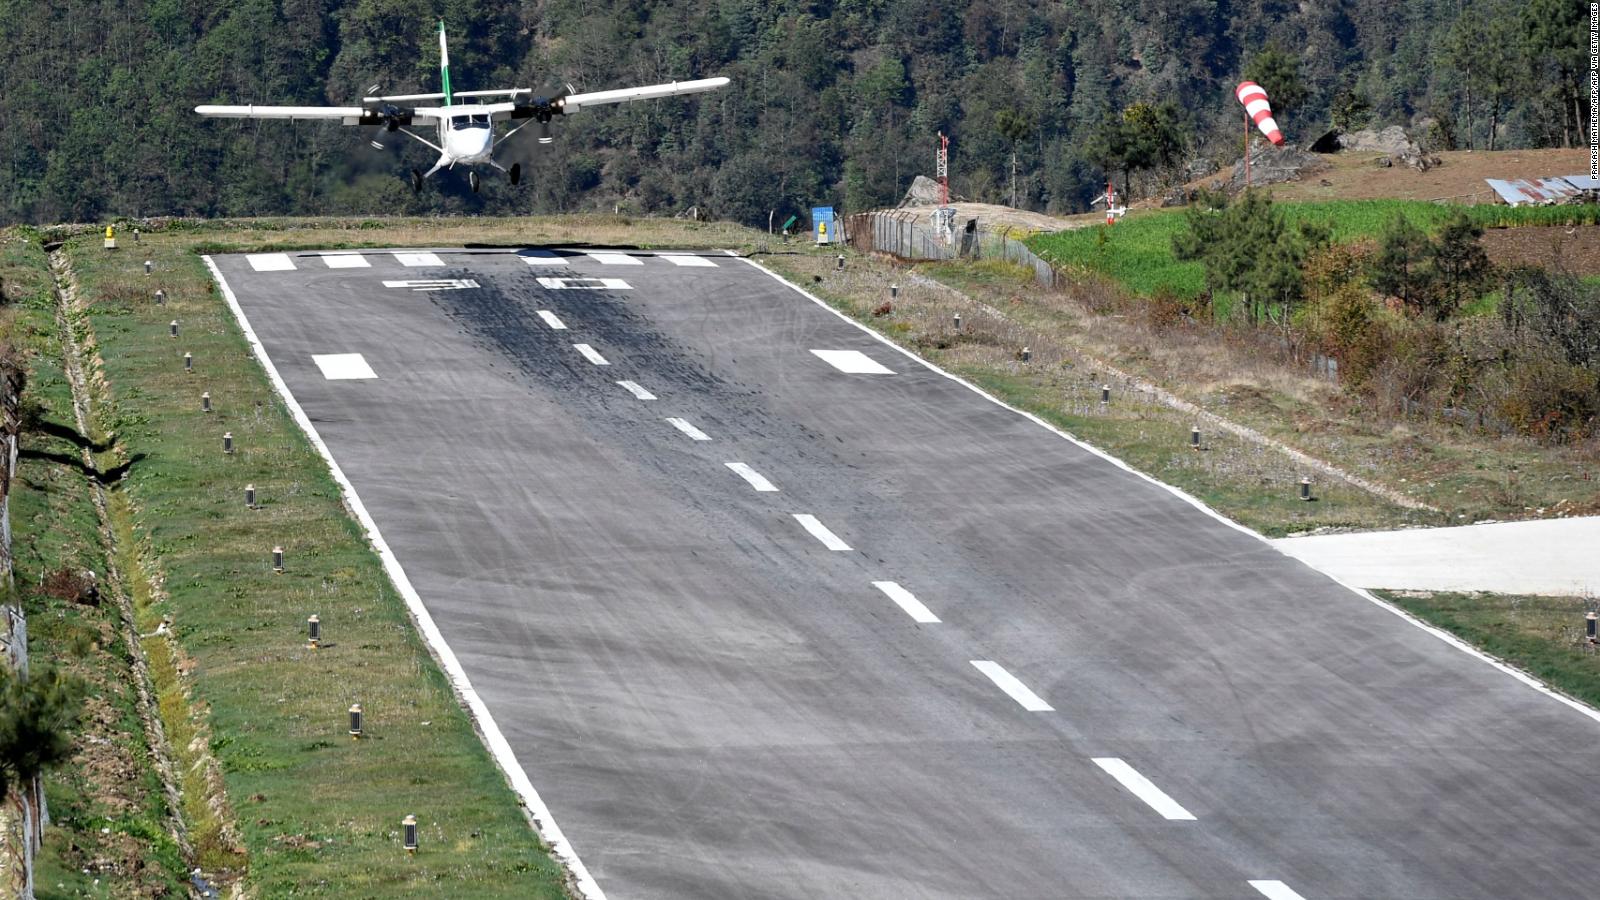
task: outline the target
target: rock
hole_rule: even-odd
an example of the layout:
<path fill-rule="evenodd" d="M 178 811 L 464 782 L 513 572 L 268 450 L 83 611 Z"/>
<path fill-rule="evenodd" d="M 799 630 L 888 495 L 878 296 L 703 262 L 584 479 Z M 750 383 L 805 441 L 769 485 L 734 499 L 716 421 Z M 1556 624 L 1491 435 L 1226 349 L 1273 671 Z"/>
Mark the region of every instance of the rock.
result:
<path fill-rule="evenodd" d="M 1344 151 L 1377 152 L 1392 156 L 1402 156 L 1408 153 L 1420 153 L 1419 146 L 1409 138 L 1404 128 L 1397 126 L 1389 126 L 1382 129 L 1364 129 L 1359 131 L 1340 134 L 1338 138 L 1339 148 Z"/>
<path fill-rule="evenodd" d="M 939 204 L 941 199 L 941 191 L 939 183 L 935 180 L 922 175 L 917 175 L 900 203 L 900 207 L 915 206 L 935 206 Z"/>
<path fill-rule="evenodd" d="M 1394 163 L 1390 157 L 1384 156 L 1376 159 L 1375 163 L 1378 167 L 1387 168 L 1391 167 Z"/>
<path fill-rule="evenodd" d="M 1261 141 L 1252 141 L 1250 161 L 1250 181 L 1253 186 L 1293 181 L 1318 173 L 1328 168 L 1328 164 L 1315 154 L 1290 146 L 1276 147 Z M 1244 183 L 1244 160 L 1234 165 L 1226 188 L 1231 191 L 1241 189 Z"/>

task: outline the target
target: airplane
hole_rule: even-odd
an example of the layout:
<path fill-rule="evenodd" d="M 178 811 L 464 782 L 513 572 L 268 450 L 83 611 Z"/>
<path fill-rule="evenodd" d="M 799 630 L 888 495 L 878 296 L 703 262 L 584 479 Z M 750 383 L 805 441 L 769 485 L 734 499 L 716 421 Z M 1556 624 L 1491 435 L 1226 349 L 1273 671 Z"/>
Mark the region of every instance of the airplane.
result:
<path fill-rule="evenodd" d="M 459 164 L 467 166 L 470 189 L 476 193 L 481 185 L 476 166 L 487 165 L 505 174 L 513 185 L 520 183 L 521 163 L 505 168 L 492 158 L 497 145 L 533 122 L 539 123 L 538 142 L 542 145 L 553 143 L 549 124 L 556 115 L 568 115 L 588 107 L 707 92 L 729 85 L 730 79 L 721 77 L 577 94 L 569 83 L 552 97 L 536 96 L 530 88 L 453 92 L 450 81 L 445 22 L 440 19 L 438 31 L 440 45 L 442 93 L 364 97 L 361 106 L 339 107 L 230 105 L 200 105 L 194 112 L 207 117 L 311 120 L 337 120 L 346 125 L 381 127 L 388 133 L 401 132 L 440 153 L 437 162 L 425 172 L 412 169 L 412 189 L 419 193 L 425 179 Z M 432 121 L 437 126 L 437 143 L 430 141 L 405 126 Z M 501 102 L 456 104 L 456 98 L 490 98 L 505 97 Z M 497 137 L 496 122 L 525 120 Z M 401 105 L 443 100 L 442 106 Z M 381 151 L 383 144 L 373 139 L 372 145 Z"/>

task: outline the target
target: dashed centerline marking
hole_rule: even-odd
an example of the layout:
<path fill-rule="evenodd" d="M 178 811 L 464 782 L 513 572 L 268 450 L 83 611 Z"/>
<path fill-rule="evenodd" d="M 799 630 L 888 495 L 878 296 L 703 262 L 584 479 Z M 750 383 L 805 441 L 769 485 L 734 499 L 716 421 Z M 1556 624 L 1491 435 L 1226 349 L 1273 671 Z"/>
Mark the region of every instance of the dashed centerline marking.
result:
<path fill-rule="evenodd" d="M 597 351 L 590 345 L 586 343 L 577 343 L 573 345 L 576 350 L 592 363 L 599 366 L 609 365 L 609 362 Z"/>
<path fill-rule="evenodd" d="M 708 441 L 712 439 L 704 432 L 692 424 L 681 418 L 675 417 L 669 417 L 665 420 L 673 425 L 678 430 L 696 441 Z"/>
<path fill-rule="evenodd" d="M 1305 900 L 1302 896 L 1287 886 L 1284 882 L 1276 880 L 1252 880 L 1247 883 L 1270 900 Z"/>
<path fill-rule="evenodd" d="M 587 254 L 590 258 L 599 263 L 607 265 L 643 265 L 640 260 L 625 253 L 605 252 L 592 252 Z"/>
<path fill-rule="evenodd" d="M 630 380 L 623 380 L 615 382 L 627 390 L 640 400 L 655 400 L 659 398 L 635 382 Z"/>
<path fill-rule="evenodd" d="M 255 271 L 283 271 L 296 269 L 295 264 L 286 253 L 247 254 L 247 260 Z"/>
<path fill-rule="evenodd" d="M 851 551 L 851 547 L 822 524 L 813 514 L 792 514 L 795 519 L 813 536 L 817 538 L 829 551 Z"/>
<path fill-rule="evenodd" d="M 567 326 L 553 312 L 546 310 L 539 310 L 538 314 L 549 327 L 554 330 L 566 330 Z"/>
<path fill-rule="evenodd" d="M 777 492 L 778 488 L 748 465 L 742 462 L 729 462 L 724 465 L 740 476 L 758 492 Z"/>
<path fill-rule="evenodd" d="M 437 254 L 430 252 L 396 252 L 392 254 L 401 265 L 411 267 L 422 267 L 426 266 L 441 267 L 445 264 Z"/>
<path fill-rule="evenodd" d="M 910 592 L 894 581 L 875 581 L 871 583 L 897 604 L 918 623 L 927 624 L 939 624 L 941 620 Z"/>
<path fill-rule="evenodd" d="M 1195 817 L 1122 759 L 1118 758 L 1095 758 L 1091 760 L 1118 781 L 1121 785 L 1167 819 L 1175 821 L 1194 821 Z"/>
<path fill-rule="evenodd" d="M 833 350 L 811 349 L 810 352 L 842 372 L 853 374 L 895 374 L 894 372 L 860 351 L 854 350 Z"/>
<path fill-rule="evenodd" d="M 974 660 L 970 663 L 986 676 L 998 687 L 1027 710 L 1033 712 L 1054 712 L 1052 707 L 996 662 L 984 660 Z"/>

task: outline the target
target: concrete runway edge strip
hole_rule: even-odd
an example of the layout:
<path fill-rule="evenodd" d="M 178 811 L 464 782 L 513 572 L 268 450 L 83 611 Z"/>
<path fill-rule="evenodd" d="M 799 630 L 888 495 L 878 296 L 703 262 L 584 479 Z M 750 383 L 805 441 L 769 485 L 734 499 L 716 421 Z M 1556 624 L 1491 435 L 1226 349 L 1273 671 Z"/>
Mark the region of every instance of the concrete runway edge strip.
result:
<path fill-rule="evenodd" d="M 1084 450 L 1138 477 L 1169 492 L 1225 525 L 1261 541 L 1278 553 L 1293 558 L 1261 534 L 1229 519 L 1185 491 L 1138 470 L 1123 461 L 1053 425 L 1038 416 L 1010 405 L 963 378 L 947 371 L 910 351 L 830 305 L 825 301 L 754 260 L 725 249 L 724 254 L 738 259 L 755 268 L 896 352 L 934 372 L 963 386 L 995 404 L 1024 417 Z M 1530 687 L 1599 723 L 1600 711 L 1558 691 L 1531 675 L 1474 647 L 1453 635 L 1428 623 L 1360 588 L 1300 561 L 1295 560 L 1360 597 L 1461 651 L 1490 665 Z"/>
<path fill-rule="evenodd" d="M 1053 712 L 1054 708 L 1030 689 L 1022 682 L 997 663 L 987 660 L 973 660 L 969 663 L 1026 710 L 1032 712 Z"/>
<path fill-rule="evenodd" d="M 1120 758 L 1095 758 L 1091 760 L 1126 789 L 1168 820 L 1177 821 L 1195 821 L 1196 817 L 1175 801 L 1152 782 Z"/>
<path fill-rule="evenodd" d="M 443 637 L 433 619 L 350 482 L 272 362 L 259 336 L 255 333 L 230 286 L 209 254 L 203 258 L 254 353 L 305 435 L 328 465 L 331 475 L 340 486 L 348 504 L 369 537 L 395 587 L 405 599 L 407 608 L 434 658 L 445 671 L 456 694 L 467 707 L 486 746 L 526 808 L 530 822 L 551 848 L 552 855 L 569 870 L 581 895 L 588 900 L 604 900 L 605 895 L 560 828 L 519 762 L 483 700 L 472 686 L 460 662 Z"/>

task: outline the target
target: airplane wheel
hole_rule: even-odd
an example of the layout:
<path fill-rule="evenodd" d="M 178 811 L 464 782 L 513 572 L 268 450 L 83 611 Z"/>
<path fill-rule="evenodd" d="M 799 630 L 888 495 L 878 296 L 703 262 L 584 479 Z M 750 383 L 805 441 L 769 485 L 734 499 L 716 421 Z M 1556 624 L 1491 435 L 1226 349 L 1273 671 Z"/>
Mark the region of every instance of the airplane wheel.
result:
<path fill-rule="evenodd" d="M 474 172 L 469 172 L 469 185 L 473 193 L 478 193 L 480 186 L 480 179 L 478 173 Z"/>
<path fill-rule="evenodd" d="M 521 168 L 520 163 L 516 163 L 509 169 L 509 179 L 511 184 L 515 186 L 520 183 Z"/>
<path fill-rule="evenodd" d="M 423 179 L 420 170 L 414 168 L 411 173 L 411 182 L 414 193 L 420 193 L 422 186 Z"/>

